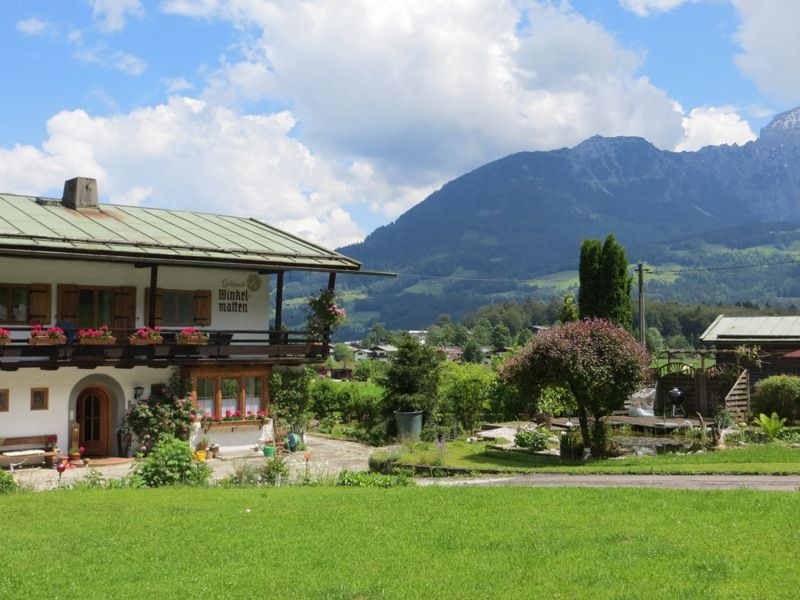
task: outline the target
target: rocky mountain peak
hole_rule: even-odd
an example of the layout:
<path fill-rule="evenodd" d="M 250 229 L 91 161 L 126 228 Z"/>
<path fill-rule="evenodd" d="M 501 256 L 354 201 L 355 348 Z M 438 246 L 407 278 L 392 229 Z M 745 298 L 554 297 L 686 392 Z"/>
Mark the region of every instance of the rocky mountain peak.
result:
<path fill-rule="evenodd" d="M 761 130 L 759 141 L 771 145 L 800 145 L 800 107 L 795 108 L 775 116 L 769 124 Z"/>

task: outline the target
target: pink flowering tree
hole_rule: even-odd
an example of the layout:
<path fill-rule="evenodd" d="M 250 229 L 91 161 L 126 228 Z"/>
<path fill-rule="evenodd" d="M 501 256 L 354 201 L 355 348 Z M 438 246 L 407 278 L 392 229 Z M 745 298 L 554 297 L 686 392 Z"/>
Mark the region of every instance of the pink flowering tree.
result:
<path fill-rule="evenodd" d="M 624 328 L 605 320 L 593 319 L 567 323 L 539 334 L 521 351 L 506 362 L 501 371 L 501 376 L 513 382 L 522 390 L 536 395 L 544 386 L 555 385 L 568 388 L 576 398 L 581 431 L 585 446 L 591 445 L 593 456 L 602 456 L 605 450 L 603 417 L 622 407 L 626 398 L 638 388 L 644 378 L 649 359 L 647 352 Z M 590 435 L 589 417 L 594 419 L 594 435 Z"/>

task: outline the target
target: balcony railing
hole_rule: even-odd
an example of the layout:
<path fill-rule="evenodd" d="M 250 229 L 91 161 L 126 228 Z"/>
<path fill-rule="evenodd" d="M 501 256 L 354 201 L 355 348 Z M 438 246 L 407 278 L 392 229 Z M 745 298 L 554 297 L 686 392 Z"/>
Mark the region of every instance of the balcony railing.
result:
<path fill-rule="evenodd" d="M 176 334 L 180 329 L 161 328 L 163 342 L 158 344 L 136 345 L 128 342 L 128 336 L 137 330 L 114 329 L 115 339 L 108 345 L 83 345 L 78 342 L 77 332 L 67 332 L 65 343 L 56 345 L 34 344 L 28 343 L 29 327 L 4 327 L 12 332 L 12 342 L 0 346 L 0 370 L 16 370 L 20 368 L 38 368 L 51 370 L 63 367 L 95 368 L 101 366 L 113 366 L 117 368 L 187 366 L 206 364 L 235 363 L 298 364 L 323 360 L 328 356 L 329 345 L 312 338 L 306 330 L 223 330 L 203 329 L 209 335 L 207 344 L 183 344 L 176 341 Z"/>

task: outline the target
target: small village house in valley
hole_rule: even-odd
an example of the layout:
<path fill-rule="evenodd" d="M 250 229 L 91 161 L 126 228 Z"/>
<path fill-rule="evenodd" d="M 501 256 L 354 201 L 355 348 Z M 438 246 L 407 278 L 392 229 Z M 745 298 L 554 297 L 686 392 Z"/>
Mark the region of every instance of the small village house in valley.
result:
<path fill-rule="evenodd" d="M 183 211 L 99 204 L 95 180 L 78 177 L 66 182 L 62 199 L 0 194 L 0 326 L 12 335 L 0 347 L 0 439 L 57 436 L 61 450 L 80 444 L 89 456 L 119 455 L 124 451 L 115 435 L 127 409 L 157 386 L 165 385 L 176 368 L 187 376 L 191 400 L 201 412 L 216 415 L 270 412 L 269 377 L 275 365 L 302 365 L 327 353 L 327 344 L 314 342 L 305 331 L 276 331 L 281 322 L 284 273 L 292 269 L 327 273 L 328 287 L 334 288 L 336 273 L 359 272 L 360 263 L 252 219 Z M 262 434 L 261 421 L 243 421 L 197 429 L 224 448 L 256 443 Z M 55 342 L 30 337 L 35 325 L 62 327 L 66 338 Z M 80 329 L 105 327 L 113 331 L 113 339 L 87 343 L 77 337 Z M 131 340 L 129 336 L 147 326 L 161 331 L 148 340 Z M 207 340 L 178 334 L 190 326 L 207 333 Z"/>

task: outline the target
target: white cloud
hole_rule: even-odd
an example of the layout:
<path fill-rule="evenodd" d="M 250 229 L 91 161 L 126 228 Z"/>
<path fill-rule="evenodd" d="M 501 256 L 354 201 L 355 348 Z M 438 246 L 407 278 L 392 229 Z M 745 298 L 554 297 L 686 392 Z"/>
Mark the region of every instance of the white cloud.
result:
<path fill-rule="evenodd" d="M 757 137 L 751 129 L 747 121 L 743 120 L 733 107 L 700 107 L 692 109 L 688 115 L 683 118 L 684 138 L 676 147 L 675 151 L 693 151 L 709 145 L 732 144 L 743 144 L 753 140 Z"/>
<path fill-rule="evenodd" d="M 17 22 L 16 26 L 17 30 L 27 35 L 38 35 L 43 33 L 47 28 L 47 23 L 35 17 L 31 17 Z"/>
<path fill-rule="evenodd" d="M 374 175 L 354 176 L 346 165 L 339 176 L 335 166 L 289 135 L 296 121 L 288 112 L 266 115 L 244 115 L 191 98 L 171 97 L 168 103 L 105 118 L 94 117 L 81 110 L 60 112 L 47 123 L 48 137 L 41 147 L 27 146 L 0 149 L 0 189 L 24 193 L 60 195 L 64 180 L 79 175 L 98 178 L 102 201 L 124 202 L 257 217 L 282 228 L 332 247 L 360 240 L 365 233 L 353 220 L 348 209 L 354 198 L 373 195 L 372 188 L 381 184 Z"/>
<path fill-rule="evenodd" d="M 795 0 L 773 0 L 766 2 L 759 0 L 732 0 L 741 20 L 736 37 L 744 52 L 736 56 L 736 63 L 743 72 L 754 79 L 762 91 L 773 95 L 782 101 L 795 104 L 800 102 L 800 38 L 797 34 L 797 23 L 800 18 L 800 3 Z"/>
<path fill-rule="evenodd" d="M 90 64 L 94 64 L 102 67 L 113 68 L 131 76 L 140 76 L 146 71 L 148 64 L 142 59 L 132 54 L 120 51 L 111 51 L 103 44 L 99 44 L 92 48 L 83 48 L 75 52 L 73 55 L 77 59 Z"/>
<path fill-rule="evenodd" d="M 577 143 L 594 134 L 645 136 L 659 146 L 671 149 L 683 139 L 682 118 L 665 93 L 637 73 L 642 57 L 621 46 L 614 36 L 565 5 L 528 1 L 524 15 L 513 2 L 465 2 L 443 3 L 415 0 L 376 3 L 369 0 L 341 2 L 307 1 L 301 6 L 271 1 L 194 2 L 185 0 L 169 2 L 166 9 L 188 15 L 228 19 L 243 30 L 263 32 L 254 44 L 243 42 L 246 60 L 223 63 L 203 94 L 213 103 L 234 104 L 239 100 L 268 100 L 289 105 L 301 124 L 303 140 L 312 147 L 369 163 L 393 185 L 408 185 L 420 189 L 437 185 L 463 171 L 512 152 L 533 149 L 549 149 Z"/>
<path fill-rule="evenodd" d="M 193 84 L 181 77 L 175 78 L 162 78 L 161 81 L 170 95 L 188 90 L 193 88 Z"/>
<path fill-rule="evenodd" d="M 683 4 L 690 2 L 695 2 L 698 0 L 619 0 L 619 3 L 625 8 L 635 13 L 640 16 L 644 17 L 660 13 L 668 12 Z"/>
<path fill-rule="evenodd" d="M 140 0 L 89 0 L 92 7 L 93 17 L 99 21 L 98 25 L 101 31 L 108 33 L 113 33 L 124 29 L 128 16 L 140 17 L 144 15 L 144 10 L 141 4 Z"/>
<path fill-rule="evenodd" d="M 193 17 L 201 17 L 206 18 L 218 15 L 221 10 L 221 4 L 220 0 L 166 0 L 163 4 L 163 10 L 168 13 L 178 14 Z"/>

